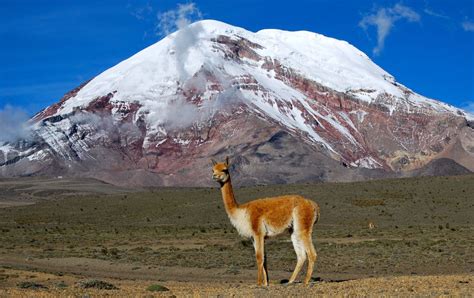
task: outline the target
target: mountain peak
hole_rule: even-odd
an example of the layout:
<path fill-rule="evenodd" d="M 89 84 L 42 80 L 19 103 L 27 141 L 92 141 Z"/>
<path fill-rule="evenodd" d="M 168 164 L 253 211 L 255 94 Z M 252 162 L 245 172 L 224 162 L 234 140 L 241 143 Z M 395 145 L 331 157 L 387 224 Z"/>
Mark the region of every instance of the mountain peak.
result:
<path fill-rule="evenodd" d="M 297 74 L 339 92 L 349 93 L 360 100 L 372 102 L 381 94 L 388 94 L 407 102 L 411 105 L 429 105 L 443 111 L 454 109 L 423 97 L 396 82 L 393 77 L 375 64 L 363 53 L 348 43 L 319 34 L 306 31 L 297 31 L 293 32 L 274 29 L 261 30 L 256 33 L 215 20 L 203 20 L 191 24 L 171 34 L 160 41 L 104 72 L 89 82 L 74 98 L 67 101 L 57 112 L 68 113 L 74 108 L 86 105 L 99 95 L 113 93 L 115 99 L 130 102 L 156 99 L 174 95 L 181 84 L 193 77 L 204 67 L 210 70 L 222 72 L 231 77 L 246 75 L 250 70 L 254 77 L 261 77 L 261 81 L 268 81 L 272 79 L 272 73 L 262 68 L 266 61 L 276 61 Z M 249 57 L 238 57 L 234 61 L 228 57 L 237 53 L 226 53 L 238 50 L 243 45 L 256 59 Z M 227 46 L 223 38 L 227 39 Z"/>

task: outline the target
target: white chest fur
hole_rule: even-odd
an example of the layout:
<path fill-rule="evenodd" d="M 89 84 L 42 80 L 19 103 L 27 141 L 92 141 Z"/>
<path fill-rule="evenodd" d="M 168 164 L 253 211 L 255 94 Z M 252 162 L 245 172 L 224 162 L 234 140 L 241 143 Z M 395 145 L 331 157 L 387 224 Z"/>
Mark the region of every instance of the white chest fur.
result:
<path fill-rule="evenodd" d="M 245 237 L 249 237 L 253 236 L 253 232 L 250 221 L 250 218 L 246 210 L 241 209 L 237 209 L 230 215 L 229 216 L 231 223 L 237 230 L 240 235 Z"/>

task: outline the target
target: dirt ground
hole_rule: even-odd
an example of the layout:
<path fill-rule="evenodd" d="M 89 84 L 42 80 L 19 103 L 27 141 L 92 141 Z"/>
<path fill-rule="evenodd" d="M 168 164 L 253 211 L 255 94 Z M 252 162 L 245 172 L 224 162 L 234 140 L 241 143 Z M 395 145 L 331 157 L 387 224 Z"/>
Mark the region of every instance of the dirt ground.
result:
<path fill-rule="evenodd" d="M 195 297 L 222 296 L 252 297 L 331 296 L 474 296 L 474 226 L 472 221 L 474 208 L 474 175 L 449 177 L 430 177 L 373 181 L 354 183 L 331 183 L 248 187 L 235 190 L 238 202 L 281 194 L 296 193 L 315 200 L 321 205 L 321 219 L 312 235 L 319 257 L 310 287 L 299 284 L 289 286 L 282 284 L 290 275 L 297 261 L 288 234 L 266 240 L 266 247 L 270 284 L 267 288 L 255 287 L 256 268 L 251 242 L 237 235 L 228 220 L 217 188 L 189 188 L 121 189 L 91 180 L 5 179 L 0 181 L 0 246 L 0 297 L 93 296 L 191 296 Z M 91 279 L 108 282 L 119 289 L 81 288 L 81 283 Z M 152 285 L 163 285 L 168 291 L 158 292 L 147 290 Z M 370 221 L 376 225 L 374 229 L 367 228 Z"/>
<path fill-rule="evenodd" d="M 337 280 L 320 280 L 313 282 L 308 286 L 302 284 L 284 285 L 274 282 L 267 287 L 258 287 L 250 283 L 230 279 L 221 281 L 164 281 L 157 283 L 165 287 L 168 291 L 153 292 L 147 289 L 150 285 L 157 284 L 156 280 L 144 279 L 113 278 L 102 279 L 119 288 L 113 290 L 85 289 L 80 286 L 80 282 L 89 278 L 75 275 L 61 275 L 10 269 L 2 269 L 0 278 L 8 277 L 9 281 L 0 291 L 0 297 L 49 297 L 54 296 L 85 297 L 108 296 L 141 297 L 285 297 L 346 296 L 381 296 L 385 295 L 398 296 L 443 296 L 447 297 L 458 296 L 468 297 L 473 295 L 474 276 L 470 275 L 416 276 L 407 276 L 368 278 L 341 281 Z M 20 289 L 16 286 L 21 280 L 34 280 L 47 288 L 44 289 Z"/>

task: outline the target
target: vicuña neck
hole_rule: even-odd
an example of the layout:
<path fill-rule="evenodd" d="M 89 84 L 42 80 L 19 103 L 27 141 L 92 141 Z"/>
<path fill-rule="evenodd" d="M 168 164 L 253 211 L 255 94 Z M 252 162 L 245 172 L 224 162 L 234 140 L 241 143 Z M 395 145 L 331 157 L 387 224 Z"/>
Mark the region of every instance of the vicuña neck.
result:
<path fill-rule="evenodd" d="M 230 216 L 238 207 L 238 205 L 235 199 L 230 177 L 229 178 L 221 187 L 221 191 L 223 200 L 226 210 L 226 211 Z"/>

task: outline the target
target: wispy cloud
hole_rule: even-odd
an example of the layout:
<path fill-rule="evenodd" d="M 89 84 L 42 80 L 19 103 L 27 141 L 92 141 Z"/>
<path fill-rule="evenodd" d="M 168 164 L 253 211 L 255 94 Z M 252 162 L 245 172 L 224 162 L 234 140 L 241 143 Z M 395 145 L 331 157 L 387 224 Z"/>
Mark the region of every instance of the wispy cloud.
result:
<path fill-rule="evenodd" d="M 465 31 L 474 32 L 474 22 L 470 21 L 464 21 L 462 24 L 462 26 Z"/>
<path fill-rule="evenodd" d="M 392 7 L 386 8 L 380 8 L 372 13 L 365 15 L 359 23 L 359 26 L 365 30 L 372 26 L 376 28 L 377 32 L 377 46 L 373 50 L 373 55 L 379 55 L 384 47 L 385 41 L 389 34 L 392 29 L 398 21 L 404 20 L 408 22 L 419 22 L 421 18 L 419 14 L 409 7 L 403 5 L 399 3 Z"/>
<path fill-rule="evenodd" d="M 157 23 L 155 27 L 155 31 L 156 35 L 161 36 L 165 36 L 177 30 L 182 28 L 195 21 L 202 19 L 202 14 L 194 2 L 190 2 L 185 4 L 178 4 L 175 9 L 160 13 L 157 14 Z"/>
<path fill-rule="evenodd" d="M 423 11 L 424 13 L 428 15 L 436 18 L 443 19 L 451 24 L 459 28 L 459 24 L 460 26 L 464 31 L 470 32 L 474 32 L 474 22 L 467 19 L 466 18 L 464 22 L 459 23 L 459 21 L 441 12 L 432 10 L 431 8 L 426 7 Z"/>
<path fill-rule="evenodd" d="M 153 8 L 150 3 L 149 1 L 142 6 L 134 7 L 133 6 L 129 4 L 127 7 L 129 8 L 129 11 L 132 16 L 139 20 L 144 20 L 149 17 L 149 15 L 153 12 Z"/>
<path fill-rule="evenodd" d="M 423 11 L 428 15 L 439 18 L 445 19 L 447 19 L 445 20 L 450 19 L 450 17 L 439 12 L 436 12 L 429 8 L 425 8 Z"/>

